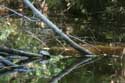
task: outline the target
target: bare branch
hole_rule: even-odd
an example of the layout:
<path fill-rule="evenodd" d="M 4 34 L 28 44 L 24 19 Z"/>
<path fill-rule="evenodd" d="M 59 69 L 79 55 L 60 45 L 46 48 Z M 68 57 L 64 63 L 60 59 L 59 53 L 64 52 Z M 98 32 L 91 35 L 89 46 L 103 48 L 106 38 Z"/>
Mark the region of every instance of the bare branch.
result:
<path fill-rule="evenodd" d="M 29 57 L 41 57 L 41 55 L 39 54 L 28 52 L 27 52 L 20 50 L 9 48 L 5 47 L 1 47 L 0 45 L 0 52 L 6 53 L 14 55 L 17 55 Z"/>
<path fill-rule="evenodd" d="M 60 80 L 65 76 L 75 69 L 79 68 L 81 65 L 84 66 L 88 64 L 90 64 L 96 61 L 102 59 L 99 57 L 97 58 L 89 58 L 85 60 L 85 59 L 82 60 L 76 63 L 68 68 L 65 69 L 61 72 L 52 78 L 49 83 L 58 83 L 59 79 Z"/>
<path fill-rule="evenodd" d="M 34 20 L 20 13 L 19 13 L 12 9 L 2 5 L 0 5 L 0 7 L 2 7 L 14 13 L 23 18 L 28 20 L 29 21 L 36 22 L 41 20 Z"/>
<path fill-rule="evenodd" d="M 72 40 L 65 34 L 54 24 L 45 16 L 42 14 L 41 13 L 41 12 L 36 9 L 31 3 L 29 0 L 24 0 L 24 3 L 31 8 L 34 13 L 35 15 L 36 13 L 36 17 L 37 16 L 45 23 L 56 33 L 61 37 L 71 46 L 75 49 L 77 50 L 85 56 L 87 57 L 89 56 L 87 55 L 92 55 L 88 57 L 91 57 L 92 57 L 93 53 L 88 50 L 84 48 L 83 48 L 75 42 Z"/>
<path fill-rule="evenodd" d="M 33 33 L 30 31 L 24 31 L 26 32 L 33 38 L 39 41 L 43 46 L 47 47 L 47 45 L 41 40 Z"/>
<path fill-rule="evenodd" d="M 0 77 L 6 75 L 17 72 L 24 73 L 24 72 L 28 72 L 32 71 L 32 70 L 23 66 L 7 66 L 9 67 L 5 67 L 1 69 L 0 70 Z"/>
<path fill-rule="evenodd" d="M 0 63 L 4 64 L 6 66 L 17 66 L 17 65 L 6 59 L 0 56 Z"/>

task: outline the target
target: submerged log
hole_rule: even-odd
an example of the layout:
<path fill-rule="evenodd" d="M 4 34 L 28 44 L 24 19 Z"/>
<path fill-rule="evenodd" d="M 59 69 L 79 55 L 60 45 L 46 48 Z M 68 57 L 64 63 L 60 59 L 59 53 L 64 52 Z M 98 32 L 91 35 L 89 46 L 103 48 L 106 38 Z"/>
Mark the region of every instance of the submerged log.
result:
<path fill-rule="evenodd" d="M 8 12 L 9 11 L 5 9 L 7 8 L 0 7 L 0 16 L 6 16 Z"/>
<path fill-rule="evenodd" d="M 104 55 L 102 54 L 111 55 L 121 55 L 125 52 L 123 52 L 124 47 L 120 46 L 113 46 L 99 45 L 92 45 L 90 46 L 86 45 L 82 45 L 82 47 L 83 47 L 90 50 L 92 52 L 97 55 Z M 70 47 L 62 48 L 64 47 L 54 47 L 50 48 L 50 50 L 51 53 L 61 54 L 65 56 L 65 55 L 68 56 L 80 56 L 78 52 L 72 48 Z"/>

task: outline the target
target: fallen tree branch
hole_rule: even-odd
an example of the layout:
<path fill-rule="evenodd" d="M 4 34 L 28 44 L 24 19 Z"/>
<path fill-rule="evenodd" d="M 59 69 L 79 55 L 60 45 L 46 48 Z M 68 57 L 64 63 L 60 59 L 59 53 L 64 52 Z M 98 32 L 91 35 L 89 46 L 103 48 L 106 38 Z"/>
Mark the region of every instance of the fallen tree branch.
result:
<path fill-rule="evenodd" d="M 41 13 L 41 12 L 36 9 L 29 0 L 24 0 L 24 2 L 27 6 L 31 8 L 32 10 L 36 15 L 37 16 L 45 23 L 56 33 L 65 40 L 68 44 L 81 53 L 85 56 L 88 57 L 88 54 L 89 55 L 93 55 L 93 53 L 88 50 L 84 48 L 82 48 L 82 47 L 72 40 L 65 34 L 54 24 L 45 16 L 42 14 Z M 89 56 L 90 57 L 92 56 Z"/>
<path fill-rule="evenodd" d="M 0 57 L 0 63 L 4 65 L 5 66 L 17 66 L 17 65 L 6 59 L 2 57 Z"/>
<path fill-rule="evenodd" d="M 4 62 L 4 63 L 9 65 L 10 63 L 11 67 L 13 65 L 14 67 L 14 64 L 10 61 L 6 59 L 1 58 L 3 55 L 3 57 L 7 57 L 5 58 L 10 57 L 10 59 L 14 59 L 15 56 L 19 56 L 20 57 L 16 57 L 20 59 L 22 57 L 27 58 L 23 60 L 20 60 L 16 63 L 15 64 L 21 65 L 19 64 L 24 64 L 35 61 L 42 61 L 50 59 L 50 56 L 43 55 L 29 52 L 27 52 L 20 50 L 10 48 L 4 47 L 0 47 L 0 57 L 1 55 L 0 60 L 0 61 Z"/>
<path fill-rule="evenodd" d="M 71 72 L 75 69 L 76 69 L 80 66 L 82 66 L 80 65 L 84 66 L 88 64 L 90 64 L 98 60 L 102 59 L 102 57 L 98 57 L 96 58 L 92 58 L 84 59 L 78 62 L 73 65 L 72 65 L 68 68 L 65 69 L 61 72 L 52 78 L 49 83 L 58 83 L 59 79 L 60 80 L 65 76 Z"/>
<path fill-rule="evenodd" d="M 16 55 L 24 56 L 29 57 L 43 57 L 39 54 L 29 52 L 27 52 L 20 50 L 9 48 L 5 47 L 1 47 L 0 45 L 0 52 L 5 53 L 7 56 L 7 54 Z M 3 55 L 4 55 L 4 54 L 3 53 Z"/>
<path fill-rule="evenodd" d="M 19 72 L 27 72 L 28 68 L 24 67 L 25 66 L 15 64 L 1 56 L 0 57 L 0 76 L 2 76 L 10 73 Z"/>
<path fill-rule="evenodd" d="M 0 70 L 0 77 L 6 75 L 17 72 L 21 73 L 28 72 L 32 71 L 32 70 L 23 66 L 9 66 L 5 67 L 1 69 Z"/>

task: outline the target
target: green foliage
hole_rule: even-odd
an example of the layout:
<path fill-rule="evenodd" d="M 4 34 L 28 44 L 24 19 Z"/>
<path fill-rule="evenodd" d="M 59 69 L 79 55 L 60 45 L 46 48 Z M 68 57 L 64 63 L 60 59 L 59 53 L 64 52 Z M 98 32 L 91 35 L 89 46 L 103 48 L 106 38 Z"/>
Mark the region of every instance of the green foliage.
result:
<path fill-rule="evenodd" d="M 50 9 L 51 7 L 55 8 L 53 7 L 58 7 L 62 4 L 61 1 L 62 0 L 46 0 L 47 3 Z"/>
<path fill-rule="evenodd" d="M 0 23 L 0 40 L 7 40 L 7 38 L 10 34 L 14 34 L 16 27 L 17 26 L 12 25 L 11 26 L 9 22 L 5 22 L 7 23 Z"/>

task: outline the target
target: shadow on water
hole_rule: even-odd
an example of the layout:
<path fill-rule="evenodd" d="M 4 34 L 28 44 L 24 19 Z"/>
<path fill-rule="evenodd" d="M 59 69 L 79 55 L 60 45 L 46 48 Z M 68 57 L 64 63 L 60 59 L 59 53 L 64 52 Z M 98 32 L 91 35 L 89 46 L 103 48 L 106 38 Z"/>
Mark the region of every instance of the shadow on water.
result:
<path fill-rule="evenodd" d="M 87 83 L 123 83 L 125 82 L 123 73 L 124 69 L 124 64 L 120 57 L 114 58 L 110 57 L 106 57 L 94 63 L 81 67 L 73 71 L 62 79 L 59 83 L 84 83 L 82 82 Z"/>
<path fill-rule="evenodd" d="M 124 62 L 123 57 L 121 60 L 121 57 L 115 57 L 107 56 L 105 57 L 100 60 L 93 62 L 95 63 L 88 64 L 84 66 L 82 65 L 71 72 L 67 75 L 62 78 L 59 82 L 60 83 L 84 83 L 82 82 L 87 83 L 123 83 L 125 82 L 124 80 L 124 76 L 123 72 L 125 72 Z M 48 83 L 48 79 L 49 81 L 50 79 L 53 75 L 48 78 L 47 76 L 42 77 L 42 73 L 40 76 L 35 73 L 40 70 L 36 70 L 36 72 L 32 73 L 19 73 L 17 74 L 15 73 L 3 76 L 0 78 L 0 82 L 3 83 Z M 56 64 L 56 68 L 57 66 L 59 67 L 62 62 L 65 66 L 65 68 L 64 69 L 68 67 L 73 63 L 77 63 L 75 62 L 81 59 L 81 58 L 71 58 L 67 59 L 63 59 L 60 61 L 61 63 Z M 55 75 L 58 74 L 57 72 Z M 50 65 L 49 63 L 48 65 Z M 41 69 L 40 71 L 42 71 Z"/>

